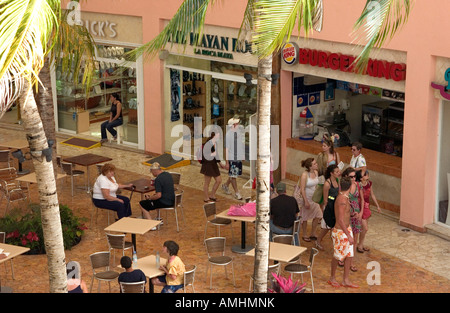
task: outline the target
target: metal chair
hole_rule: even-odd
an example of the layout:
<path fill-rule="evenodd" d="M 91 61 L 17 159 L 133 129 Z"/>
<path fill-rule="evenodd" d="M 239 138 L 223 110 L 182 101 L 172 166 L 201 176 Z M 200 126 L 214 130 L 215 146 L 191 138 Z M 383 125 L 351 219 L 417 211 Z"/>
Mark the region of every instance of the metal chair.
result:
<path fill-rule="evenodd" d="M 195 277 L 196 265 L 191 265 L 193 266 L 186 266 L 186 270 L 188 268 L 192 268 L 190 269 L 185 271 L 184 274 L 184 285 L 183 289 L 186 294 L 186 287 L 191 286 L 194 293 L 195 293 L 194 283 Z"/>
<path fill-rule="evenodd" d="M 0 243 L 5 243 L 6 239 L 6 233 L 4 232 L 0 232 Z M 11 271 L 12 275 L 12 279 L 15 279 L 14 272 L 13 259 L 10 259 Z M 6 269 L 6 262 L 5 264 L 5 271 Z"/>
<path fill-rule="evenodd" d="M 72 198 L 74 195 L 74 177 L 84 175 L 84 171 L 74 169 L 72 163 L 65 162 L 61 162 L 61 164 L 62 168 L 66 175 L 69 175 L 71 178 Z"/>
<path fill-rule="evenodd" d="M 273 236 L 273 242 L 281 243 L 283 244 L 294 245 L 294 235 L 284 234 L 282 235 L 277 235 Z M 298 260 L 299 262 L 300 256 L 298 256 L 296 257 L 287 263 L 297 263 Z"/>
<path fill-rule="evenodd" d="M 232 269 L 233 281 L 233 285 L 235 288 L 235 278 L 234 274 L 233 261 L 232 257 L 225 256 L 225 247 L 226 237 L 213 237 L 205 240 L 205 242 L 208 258 L 208 265 L 206 273 L 206 277 L 207 279 L 208 267 L 210 270 L 210 289 L 212 289 L 212 265 L 224 266 L 225 270 L 226 277 L 228 278 L 226 266 L 231 264 Z"/>
<path fill-rule="evenodd" d="M 177 208 L 181 202 L 182 198 L 182 194 L 176 194 L 175 197 L 175 202 L 173 207 L 163 208 L 159 208 L 158 211 L 158 219 L 160 219 L 160 211 L 163 210 L 167 211 L 168 210 L 173 210 L 175 214 L 177 232 L 179 232 L 179 226 L 178 221 Z M 158 227 L 160 227 L 159 225 Z"/>
<path fill-rule="evenodd" d="M 8 168 L 0 169 L 0 190 L 2 193 L 2 198 L 0 199 L 0 203 L 4 196 L 7 200 L 7 203 L 5 211 L 5 216 L 9 208 L 10 203 L 15 201 L 26 200 L 28 197 L 28 190 L 26 187 L 22 187 L 19 182 L 15 180 L 18 177 L 16 169 L 13 167 Z"/>
<path fill-rule="evenodd" d="M 92 290 L 94 279 L 98 279 L 98 292 L 100 292 L 100 285 L 101 281 L 106 281 L 109 285 L 109 290 L 111 293 L 111 287 L 110 282 L 116 280 L 120 274 L 118 272 L 110 270 L 110 253 L 111 252 L 107 251 L 100 252 L 94 253 L 89 256 L 90 258 L 93 274 L 90 290 Z M 102 271 L 98 271 L 98 269 L 103 269 Z"/>
<path fill-rule="evenodd" d="M 12 159 L 11 155 L 10 150 L 0 150 L 0 163 L 5 163 L 8 165 L 5 167 L 9 168 L 12 167 L 11 164 Z"/>
<path fill-rule="evenodd" d="M 315 256 L 320 252 L 316 249 L 311 247 L 311 250 L 309 260 L 309 265 L 299 264 L 291 264 L 287 265 L 284 269 L 286 272 L 290 273 L 292 279 L 293 274 L 301 274 L 302 280 L 302 284 L 303 282 L 303 273 L 310 273 L 312 288 L 313 293 L 314 293 L 314 289 L 313 276 L 312 272 Z"/>
<path fill-rule="evenodd" d="M 109 251 L 113 250 L 113 266 L 115 266 L 115 250 L 122 250 L 122 256 L 126 255 L 125 254 L 125 250 L 127 250 L 131 249 L 131 251 L 132 251 L 134 247 L 132 243 L 125 240 L 125 234 L 116 234 L 106 233 L 107 241 L 108 241 Z"/>
<path fill-rule="evenodd" d="M 92 226 L 92 222 L 94 214 L 94 210 L 96 214 L 96 222 L 97 220 L 98 214 L 98 210 L 99 208 L 94 204 L 93 197 L 93 189 L 90 190 L 91 204 L 91 228 Z M 99 209 L 106 210 L 107 212 L 107 220 L 109 226 L 110 224 L 110 212 L 113 212 L 110 210 L 101 208 Z"/>
<path fill-rule="evenodd" d="M 280 272 L 280 263 L 276 263 L 268 266 L 267 279 L 268 282 L 272 280 L 273 278 L 272 273 L 274 273 L 278 275 Z M 249 292 L 252 292 L 254 279 L 254 275 L 251 275 L 250 278 Z"/>
<path fill-rule="evenodd" d="M 169 173 L 172 177 L 172 181 L 173 179 L 175 193 L 177 193 L 181 179 L 181 173 L 173 172 L 169 172 Z"/>
<path fill-rule="evenodd" d="M 220 227 L 229 225 L 231 229 L 232 237 L 233 240 L 233 234 L 232 221 L 228 219 L 217 217 L 216 216 L 216 206 L 215 202 L 211 202 L 203 205 L 205 215 L 206 219 L 206 222 L 204 234 L 204 241 L 206 238 L 208 224 L 210 224 L 214 225 L 218 227 L 218 236 L 220 236 Z"/>
<path fill-rule="evenodd" d="M 125 282 L 120 282 L 120 288 L 122 293 L 144 293 L 146 281 L 141 281 L 139 282 L 131 282 L 133 283 Z"/>
<path fill-rule="evenodd" d="M 299 245 L 300 243 L 300 236 L 299 238 L 300 230 L 300 225 L 301 227 L 300 219 L 298 219 L 294 221 L 294 224 L 292 229 L 293 241 L 294 239 L 293 244 L 295 244 L 295 238 L 297 238 Z M 271 231 L 273 235 L 282 235 L 276 233 Z"/>

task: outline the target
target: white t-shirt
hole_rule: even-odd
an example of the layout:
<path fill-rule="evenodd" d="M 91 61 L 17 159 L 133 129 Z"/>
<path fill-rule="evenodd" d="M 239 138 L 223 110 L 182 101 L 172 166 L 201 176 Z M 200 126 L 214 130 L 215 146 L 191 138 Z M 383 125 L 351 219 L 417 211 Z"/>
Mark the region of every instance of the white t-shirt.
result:
<path fill-rule="evenodd" d="M 105 200 L 102 193 L 101 189 L 109 189 L 111 197 L 116 197 L 116 192 L 119 186 L 116 182 L 115 178 L 113 176 L 112 179 L 115 182 L 111 182 L 106 176 L 103 175 L 99 175 L 94 185 L 93 190 L 93 197 L 94 199 Z"/>
<path fill-rule="evenodd" d="M 367 166 L 366 163 L 366 161 L 363 155 L 361 154 L 360 154 L 356 157 L 353 155 L 350 162 L 350 166 L 354 168 L 358 168 Z"/>

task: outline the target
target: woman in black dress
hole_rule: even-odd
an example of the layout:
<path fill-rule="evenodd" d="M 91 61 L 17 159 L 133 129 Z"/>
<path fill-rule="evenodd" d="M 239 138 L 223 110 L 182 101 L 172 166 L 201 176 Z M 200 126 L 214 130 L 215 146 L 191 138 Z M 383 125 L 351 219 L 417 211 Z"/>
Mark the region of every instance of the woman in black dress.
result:
<path fill-rule="evenodd" d="M 221 178 L 218 163 L 222 166 L 220 163 L 220 161 L 216 155 L 216 142 L 219 140 L 220 134 L 218 133 L 211 132 L 211 134 L 207 141 L 202 148 L 203 151 L 202 156 L 202 164 L 200 173 L 204 174 L 204 202 L 216 201 L 215 195 L 217 190 L 221 183 Z M 216 180 L 210 194 L 209 192 L 209 185 L 212 177 Z"/>

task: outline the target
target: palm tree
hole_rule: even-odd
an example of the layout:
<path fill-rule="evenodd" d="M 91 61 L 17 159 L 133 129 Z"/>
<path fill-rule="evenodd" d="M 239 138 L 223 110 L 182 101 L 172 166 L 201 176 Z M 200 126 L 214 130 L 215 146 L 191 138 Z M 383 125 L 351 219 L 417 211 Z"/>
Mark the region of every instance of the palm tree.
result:
<path fill-rule="evenodd" d="M 45 62 L 49 52 L 57 40 L 61 13 L 60 0 L 0 0 L 0 27 L 2 31 L 0 37 L 0 118 L 14 102 L 18 99 L 24 128 L 26 133 L 35 170 L 40 201 L 41 213 L 45 247 L 48 261 L 50 292 L 67 292 L 67 281 L 65 263 L 65 257 L 57 193 L 52 158 L 52 148 L 49 148 L 48 142 L 33 92 L 33 85 L 42 84 L 39 80 L 39 74 L 43 66 L 47 63 L 47 70 L 44 77 L 49 77 L 48 62 Z M 44 110 L 53 112 L 52 100 L 47 101 L 40 101 L 41 105 L 50 104 L 49 108 Z M 54 134 L 54 120 L 46 119 L 48 124 L 52 125 Z M 84 76 L 85 80 L 89 81 L 89 71 Z M 58 48 L 55 55 L 60 56 Z M 67 53 L 71 59 L 74 54 Z M 40 89 L 45 91 L 45 87 Z"/>
<path fill-rule="evenodd" d="M 270 175 L 270 102 L 272 67 L 272 56 L 274 52 L 278 52 L 284 44 L 288 41 L 296 26 L 299 33 L 302 28 L 307 37 L 312 30 L 320 31 L 322 27 L 323 9 L 323 0 L 248 0 L 240 33 L 252 32 L 252 42 L 256 49 L 252 49 L 258 56 L 258 89 L 257 114 L 258 144 L 256 176 L 257 180 L 257 205 L 254 280 L 254 292 L 267 292 L 267 278 L 269 235 L 269 195 Z M 365 48 L 357 60 L 357 67 L 363 67 L 368 58 L 372 48 L 381 46 L 385 41 L 389 32 L 393 35 L 406 20 L 411 8 L 411 1 L 405 0 L 380 0 L 376 1 L 380 6 L 376 5 L 377 10 L 373 11 L 373 1 L 368 0 L 362 13 L 355 26 L 356 30 L 360 29 L 367 34 L 367 42 Z M 161 33 L 148 43 L 132 51 L 131 56 L 145 55 L 147 60 L 151 59 L 170 42 L 187 43 L 186 39 L 192 32 L 200 41 L 208 6 L 213 5 L 218 1 L 212 0 L 185 0 Z"/>

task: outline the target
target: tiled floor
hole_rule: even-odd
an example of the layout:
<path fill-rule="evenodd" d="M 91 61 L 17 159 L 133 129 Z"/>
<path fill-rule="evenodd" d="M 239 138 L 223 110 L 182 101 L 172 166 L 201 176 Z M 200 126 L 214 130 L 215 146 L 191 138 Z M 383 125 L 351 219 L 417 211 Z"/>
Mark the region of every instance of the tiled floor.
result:
<path fill-rule="evenodd" d="M 412 231 L 405 232 L 397 222 L 375 213 L 370 221 L 367 244 L 372 250 L 363 254 L 357 254 L 354 261 L 358 268 L 357 272 L 351 274 L 352 280 L 360 285 L 360 289 L 354 290 L 343 288 L 335 289 L 327 284 L 329 273 L 332 248 L 330 237 L 324 238 L 325 251 L 319 253 L 315 260 L 314 269 L 315 292 L 328 293 L 359 292 L 375 293 L 390 292 L 400 293 L 417 292 L 450 292 L 450 242 L 429 234 L 422 234 Z M 197 265 L 195 287 L 197 292 L 230 293 L 248 293 L 250 275 L 252 274 L 253 258 L 231 252 L 231 245 L 239 243 L 240 223 L 233 223 L 234 240 L 230 231 L 225 228 L 221 232 L 227 239 L 227 254 L 233 256 L 235 263 L 236 287 L 232 287 L 231 274 L 226 280 L 224 270 L 220 268 L 213 269 L 213 289 L 209 290 L 209 281 L 206 276 L 206 253 L 203 241 L 205 219 L 202 208 L 202 197 L 203 179 L 196 164 L 174 169 L 182 174 L 181 183 L 185 195 L 183 199 L 185 223 L 181 217 L 181 230 L 177 234 L 173 213 L 169 212 L 161 229 L 137 237 L 138 253 L 139 257 L 154 253 L 161 248 L 164 241 L 170 239 L 180 243 L 180 256 L 185 263 Z M 100 211 L 97 220 L 90 225 L 91 204 L 88 195 L 78 188 L 75 197 L 70 196 L 70 180 L 60 182 L 58 193 L 60 203 L 68 205 L 76 214 L 87 218 L 88 229 L 79 244 L 66 252 L 66 260 L 78 260 L 82 267 L 82 278 L 90 285 L 92 276 L 88 257 L 91 253 L 108 249 L 103 229 L 107 226 L 105 212 Z M 49 288 L 47 269 L 47 259 L 45 255 L 24 255 L 14 258 L 15 280 L 11 280 L 10 267 L 0 266 L 2 284 L 12 287 L 15 292 L 47 292 Z M 58 155 L 70 156 L 88 152 L 111 157 L 118 170 L 117 177 L 121 183 L 149 174 L 149 167 L 141 164 L 150 157 L 138 152 L 116 149 L 108 144 L 100 148 L 87 150 L 66 146 L 58 143 Z M 219 191 L 217 204 L 219 210 L 223 210 L 236 201 Z M 0 128 L 0 141 L 7 137 L 12 139 L 24 135 L 19 131 Z M 132 200 L 133 216 L 140 216 L 138 201 L 140 196 L 134 195 Z M 254 225 L 248 225 L 248 241 L 254 244 Z M 31 187 L 32 200 L 37 202 L 38 196 L 36 186 Z M 379 278 L 379 285 L 374 285 L 369 282 L 374 278 Z M 91 167 L 91 183 L 95 178 L 95 168 Z M 107 284 L 102 283 L 101 292 L 108 292 Z M 5 202 L 0 204 L 0 214 L 4 213 Z M 118 292 L 118 284 L 112 283 L 113 292 Z M 244 189 L 242 193 L 246 196 L 250 195 L 250 189 Z M 210 228 L 207 236 L 214 236 L 214 230 Z M 309 249 L 314 244 L 301 241 Z M 31 168 L 32 164 L 28 160 L 24 167 Z M 373 275 L 375 268 L 380 270 L 378 276 Z M 338 280 L 341 276 L 343 270 L 338 268 Z M 309 289 L 311 285 L 305 274 L 305 280 Z M 241 179 L 239 183 L 241 187 L 247 180 Z M 92 291 L 97 292 L 96 281 Z M 116 253 L 116 264 L 120 259 Z M 302 260 L 306 262 L 306 253 Z M 78 184 L 84 183 L 79 179 Z"/>

